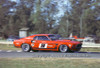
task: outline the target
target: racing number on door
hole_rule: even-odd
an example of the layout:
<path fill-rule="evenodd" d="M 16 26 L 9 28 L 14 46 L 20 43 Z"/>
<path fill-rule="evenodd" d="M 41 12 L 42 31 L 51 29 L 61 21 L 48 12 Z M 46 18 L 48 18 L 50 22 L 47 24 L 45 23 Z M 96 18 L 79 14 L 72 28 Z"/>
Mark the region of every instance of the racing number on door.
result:
<path fill-rule="evenodd" d="M 39 48 L 47 48 L 47 44 L 44 44 L 40 43 L 39 46 Z"/>

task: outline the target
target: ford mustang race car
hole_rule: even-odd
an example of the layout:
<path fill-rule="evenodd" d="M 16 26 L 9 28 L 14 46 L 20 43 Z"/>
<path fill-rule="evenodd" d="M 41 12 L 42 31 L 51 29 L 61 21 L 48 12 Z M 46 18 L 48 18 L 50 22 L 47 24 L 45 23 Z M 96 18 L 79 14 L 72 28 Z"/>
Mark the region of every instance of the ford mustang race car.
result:
<path fill-rule="evenodd" d="M 23 48 L 21 49 L 25 52 L 28 52 L 32 50 L 33 51 L 35 52 L 40 50 L 55 51 L 65 52 L 72 51 L 70 52 L 79 51 L 81 48 L 82 43 L 77 41 L 73 41 L 65 39 L 58 39 L 61 37 L 59 35 L 53 34 L 34 34 L 36 35 L 29 36 L 18 40 L 14 40 L 13 45 L 14 43 L 14 46 L 18 48 Z"/>

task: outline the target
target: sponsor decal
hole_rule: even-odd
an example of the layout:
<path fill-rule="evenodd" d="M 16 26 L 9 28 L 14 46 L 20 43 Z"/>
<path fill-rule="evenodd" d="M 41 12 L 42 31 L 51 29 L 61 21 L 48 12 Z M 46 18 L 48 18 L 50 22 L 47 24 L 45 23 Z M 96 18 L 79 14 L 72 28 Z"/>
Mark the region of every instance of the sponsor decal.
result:
<path fill-rule="evenodd" d="M 48 45 L 48 47 L 53 47 L 53 45 Z"/>

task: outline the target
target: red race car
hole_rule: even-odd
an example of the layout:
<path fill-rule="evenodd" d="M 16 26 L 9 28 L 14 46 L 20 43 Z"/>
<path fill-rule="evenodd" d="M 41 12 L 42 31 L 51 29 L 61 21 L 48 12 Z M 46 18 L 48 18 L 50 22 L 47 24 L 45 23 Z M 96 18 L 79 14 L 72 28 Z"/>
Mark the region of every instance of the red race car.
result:
<path fill-rule="evenodd" d="M 72 51 L 70 52 L 79 51 L 81 49 L 82 43 L 77 41 L 73 41 L 64 39 L 59 39 L 60 37 L 60 35 L 52 34 L 37 34 L 27 37 L 17 40 L 16 40 L 13 42 L 14 46 L 18 48 L 23 48 L 21 49 L 25 52 L 29 52 L 31 50 L 35 52 L 41 50 L 56 51 L 65 52 Z"/>

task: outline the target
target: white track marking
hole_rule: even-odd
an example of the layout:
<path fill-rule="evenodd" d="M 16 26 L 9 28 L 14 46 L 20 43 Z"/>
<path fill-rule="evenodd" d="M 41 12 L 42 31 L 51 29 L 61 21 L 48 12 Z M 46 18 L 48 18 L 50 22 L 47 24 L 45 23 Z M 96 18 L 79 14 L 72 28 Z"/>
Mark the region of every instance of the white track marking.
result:
<path fill-rule="evenodd" d="M 11 52 L 13 50 L 9 50 L 6 52 Z"/>
<path fill-rule="evenodd" d="M 22 50 L 18 50 L 17 52 L 22 52 Z"/>
<path fill-rule="evenodd" d="M 32 52 L 34 51 L 29 51 Z"/>
<path fill-rule="evenodd" d="M 2 51 L 1 49 L 0 52 Z"/>

